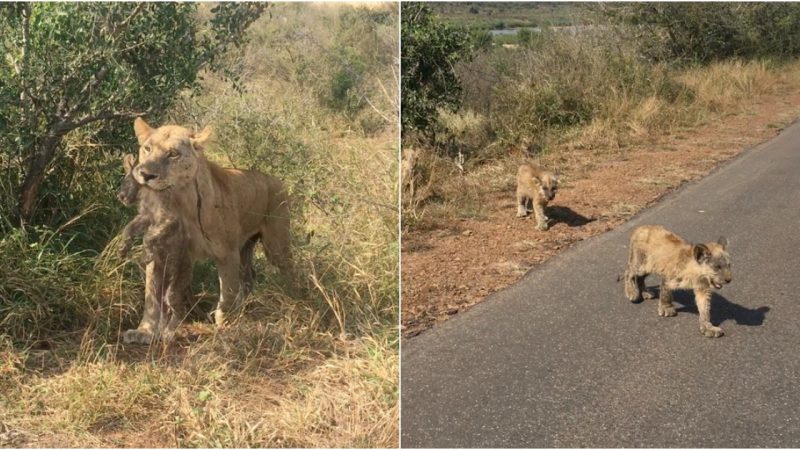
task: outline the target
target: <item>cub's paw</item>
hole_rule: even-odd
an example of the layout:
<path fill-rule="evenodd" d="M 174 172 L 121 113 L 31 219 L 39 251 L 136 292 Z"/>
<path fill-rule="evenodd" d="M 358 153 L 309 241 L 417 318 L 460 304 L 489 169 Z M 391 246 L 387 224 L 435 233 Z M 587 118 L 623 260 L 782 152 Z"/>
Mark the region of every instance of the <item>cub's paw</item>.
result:
<path fill-rule="evenodd" d="M 625 293 L 625 297 L 632 303 L 639 303 L 642 299 L 642 298 L 638 291 L 637 291 L 626 289 Z"/>
<path fill-rule="evenodd" d="M 123 342 L 126 344 L 138 344 L 147 345 L 151 344 L 154 338 L 153 334 L 151 332 L 135 329 L 126 330 L 123 334 Z"/>
<path fill-rule="evenodd" d="M 676 315 L 677 313 L 674 307 L 675 306 L 669 305 L 671 306 L 665 306 L 659 305 L 658 308 L 658 315 L 664 317 L 671 317 Z"/>
<path fill-rule="evenodd" d="M 523 218 L 527 217 L 527 212 L 519 211 L 518 211 L 516 215 L 517 218 Z"/>
<path fill-rule="evenodd" d="M 645 300 L 651 300 L 657 297 L 651 292 L 645 290 L 642 294 L 642 298 Z"/>
<path fill-rule="evenodd" d="M 724 335 L 724 333 L 722 329 L 718 327 L 713 326 L 709 324 L 702 324 L 700 330 L 705 337 L 714 338 L 720 337 Z"/>

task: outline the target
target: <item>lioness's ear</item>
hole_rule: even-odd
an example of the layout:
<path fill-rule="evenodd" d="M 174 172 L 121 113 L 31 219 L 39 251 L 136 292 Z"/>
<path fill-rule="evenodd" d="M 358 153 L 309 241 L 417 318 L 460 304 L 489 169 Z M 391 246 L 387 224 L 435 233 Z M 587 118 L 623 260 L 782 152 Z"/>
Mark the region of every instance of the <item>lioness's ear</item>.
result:
<path fill-rule="evenodd" d="M 717 243 L 721 245 L 724 251 L 725 248 L 726 249 L 729 244 L 729 242 L 727 238 L 723 236 L 718 239 Z"/>
<path fill-rule="evenodd" d="M 212 129 L 207 125 L 204 129 L 190 137 L 190 140 L 193 146 L 197 148 L 202 148 L 205 143 L 209 140 L 212 134 Z"/>
<path fill-rule="evenodd" d="M 140 145 L 143 145 L 145 141 L 149 138 L 152 132 L 152 129 L 141 117 L 137 117 L 134 122 L 134 131 Z"/>
<path fill-rule="evenodd" d="M 126 154 L 123 158 L 123 165 L 125 172 L 126 175 L 128 175 L 136 165 L 136 158 L 134 155 L 130 154 Z"/>
<path fill-rule="evenodd" d="M 695 259 L 698 263 L 702 263 L 706 261 L 710 258 L 711 254 L 710 250 L 706 245 L 702 244 L 697 244 L 693 246 L 693 255 Z"/>

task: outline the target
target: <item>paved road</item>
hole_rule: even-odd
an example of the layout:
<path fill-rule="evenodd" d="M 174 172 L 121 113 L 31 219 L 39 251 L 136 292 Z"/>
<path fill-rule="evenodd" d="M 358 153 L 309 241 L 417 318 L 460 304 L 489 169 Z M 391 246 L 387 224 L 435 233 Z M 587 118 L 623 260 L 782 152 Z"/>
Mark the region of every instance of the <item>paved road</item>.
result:
<path fill-rule="evenodd" d="M 582 243 L 527 274 L 522 281 L 430 331 L 402 343 L 402 443 L 403 447 L 800 447 L 800 299 L 798 295 L 800 264 L 800 124 L 793 124 L 772 141 L 751 150 L 698 183 L 688 185 L 618 229 Z M 655 301 L 632 304 L 623 298 L 623 286 L 615 280 L 625 266 L 630 229 L 641 224 L 662 224 L 690 241 L 715 240 L 721 233 L 729 236 L 734 280 L 712 298 L 712 324 L 721 325 L 726 334 L 720 339 L 704 338 L 700 333 L 692 294 L 678 296 L 678 316 L 659 318 Z M 647 286 L 655 286 L 658 278 L 650 277 Z"/>

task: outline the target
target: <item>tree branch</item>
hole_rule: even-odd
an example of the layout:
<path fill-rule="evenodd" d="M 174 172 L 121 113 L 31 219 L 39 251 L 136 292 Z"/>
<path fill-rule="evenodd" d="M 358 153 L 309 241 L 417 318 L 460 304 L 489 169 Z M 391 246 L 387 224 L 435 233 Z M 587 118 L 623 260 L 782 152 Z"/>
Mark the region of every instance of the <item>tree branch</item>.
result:
<path fill-rule="evenodd" d="M 152 108 L 148 108 L 147 110 L 141 112 L 125 111 L 121 112 L 115 111 L 104 111 L 93 115 L 87 116 L 77 121 L 70 121 L 70 120 L 62 122 L 58 127 L 60 130 L 62 135 L 70 131 L 93 122 L 102 120 L 121 119 L 127 118 L 128 119 L 132 119 L 150 113 Z"/>
<path fill-rule="evenodd" d="M 91 93 L 105 78 L 109 70 L 108 63 L 104 63 L 100 68 L 86 83 L 79 93 L 77 102 L 64 115 L 65 119 L 70 120 L 75 113 L 80 109 L 84 107 L 91 97 Z M 119 35 L 141 11 L 146 3 L 138 3 L 128 17 L 118 24 L 110 28 L 108 36 L 110 41 L 114 42 Z"/>
<path fill-rule="evenodd" d="M 145 4 L 144 2 L 139 2 L 129 16 L 121 22 L 111 30 L 109 35 L 112 41 L 113 41 L 122 30 L 127 27 L 135 16 L 138 15 L 143 8 Z"/>

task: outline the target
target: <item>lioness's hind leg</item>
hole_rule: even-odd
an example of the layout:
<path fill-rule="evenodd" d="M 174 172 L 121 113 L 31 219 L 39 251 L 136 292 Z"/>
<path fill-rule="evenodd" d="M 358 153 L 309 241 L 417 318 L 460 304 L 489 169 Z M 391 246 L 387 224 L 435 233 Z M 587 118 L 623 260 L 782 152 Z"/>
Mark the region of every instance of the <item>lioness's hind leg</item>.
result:
<path fill-rule="evenodd" d="M 284 277 L 291 287 L 295 282 L 294 264 L 291 245 L 291 239 L 290 224 L 288 218 L 278 217 L 265 224 L 261 234 L 265 252 L 268 259 L 271 263 L 278 267 Z"/>
<path fill-rule="evenodd" d="M 254 278 L 255 278 L 255 269 L 253 266 L 253 251 L 260 235 L 257 235 L 250 238 L 245 244 L 240 251 L 241 273 L 241 277 L 243 293 L 244 296 L 248 295 L 252 291 Z"/>
<path fill-rule="evenodd" d="M 672 292 L 666 285 L 665 280 L 662 280 L 659 293 L 658 315 L 664 317 L 671 317 L 677 314 L 672 302 Z"/>

